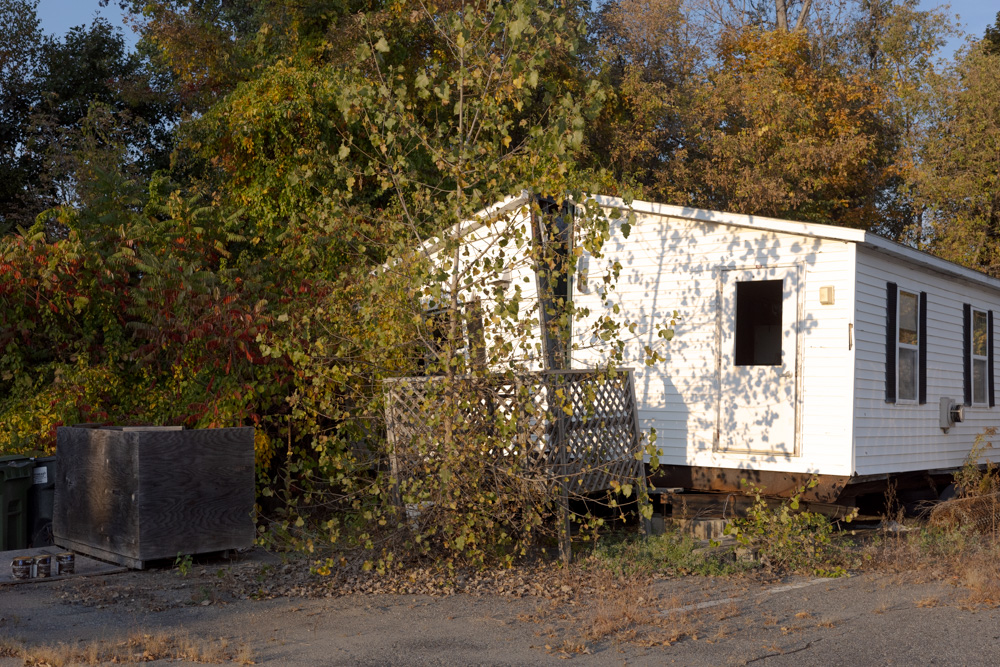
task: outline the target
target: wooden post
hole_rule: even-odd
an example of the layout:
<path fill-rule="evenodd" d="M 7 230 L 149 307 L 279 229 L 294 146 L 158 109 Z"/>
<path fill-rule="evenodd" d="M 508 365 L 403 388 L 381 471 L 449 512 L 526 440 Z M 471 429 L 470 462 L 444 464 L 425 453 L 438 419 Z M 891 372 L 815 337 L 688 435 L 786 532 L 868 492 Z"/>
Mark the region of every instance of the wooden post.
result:
<path fill-rule="evenodd" d="M 639 530 L 642 537 L 647 538 L 653 534 L 651 519 L 647 519 L 641 514 L 644 503 L 650 502 L 646 485 L 645 466 L 643 458 L 639 458 L 634 463 L 634 487 L 636 495 L 637 509 L 639 513 Z M 641 452 L 641 436 L 638 424 L 633 370 L 626 370 L 627 395 L 629 403 L 629 410 L 636 418 L 632 420 L 633 428 L 632 438 L 633 444 L 632 449 L 636 452 Z"/>
<path fill-rule="evenodd" d="M 566 202 L 559 208 L 555 199 L 539 197 L 532 211 L 532 225 L 533 241 L 540 248 L 549 250 L 552 256 L 546 256 L 534 266 L 539 302 L 539 319 L 542 342 L 542 363 L 549 391 L 553 393 L 549 401 L 549 409 L 554 411 L 555 467 L 560 487 L 559 547 L 561 560 L 567 567 L 571 561 L 570 519 L 569 508 L 570 463 L 566 435 L 566 416 L 561 403 L 566 398 L 556 396 L 554 392 L 565 384 L 562 370 L 570 367 L 570 351 L 571 325 L 560 325 L 558 314 L 571 300 L 571 283 L 567 270 L 567 265 L 572 254 L 572 219 Z M 559 259 L 556 269 L 547 263 Z"/>
<path fill-rule="evenodd" d="M 557 392 L 553 390 L 553 397 L 559 399 L 560 405 L 550 400 L 550 409 L 555 409 L 555 430 L 560 491 L 559 546 L 560 557 L 564 566 L 568 567 L 571 563 L 572 558 L 571 543 L 571 529 L 569 507 L 570 464 L 566 433 L 566 414 L 561 403 L 565 398 L 565 391 L 560 399 Z M 549 377 L 554 377 L 555 381 L 550 387 L 554 389 L 564 389 L 564 374 L 556 373 Z"/>
<path fill-rule="evenodd" d="M 385 395 L 386 437 L 390 458 L 391 495 L 396 512 L 394 518 L 398 527 L 402 523 L 402 519 L 405 515 L 405 510 L 400 489 L 400 479 L 401 473 L 397 440 L 403 428 L 402 420 L 398 420 L 395 411 L 395 401 L 403 399 L 397 395 L 410 389 L 409 383 L 404 379 L 384 379 L 383 384 Z"/>

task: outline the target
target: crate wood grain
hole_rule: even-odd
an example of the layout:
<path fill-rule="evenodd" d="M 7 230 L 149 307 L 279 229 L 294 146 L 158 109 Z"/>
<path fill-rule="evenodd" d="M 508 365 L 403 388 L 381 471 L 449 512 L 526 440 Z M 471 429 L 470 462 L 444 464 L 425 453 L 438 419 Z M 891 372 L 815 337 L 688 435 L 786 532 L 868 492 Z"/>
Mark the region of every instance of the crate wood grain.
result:
<path fill-rule="evenodd" d="M 53 526 L 55 544 L 135 568 L 143 568 L 148 561 L 252 546 L 255 537 L 252 513 L 254 502 L 254 431 L 251 427 L 197 430 L 96 429 L 65 427 L 57 431 L 57 472 Z"/>

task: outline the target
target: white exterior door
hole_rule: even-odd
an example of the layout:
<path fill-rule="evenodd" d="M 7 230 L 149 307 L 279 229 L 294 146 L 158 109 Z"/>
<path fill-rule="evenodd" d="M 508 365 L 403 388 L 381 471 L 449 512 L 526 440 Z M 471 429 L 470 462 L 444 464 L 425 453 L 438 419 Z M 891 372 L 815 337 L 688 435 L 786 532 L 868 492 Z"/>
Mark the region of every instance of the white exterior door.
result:
<path fill-rule="evenodd" d="M 719 344 L 719 410 L 716 446 L 719 451 L 752 454 L 797 455 L 798 348 L 799 272 L 796 266 L 770 268 L 722 270 L 720 283 Z"/>

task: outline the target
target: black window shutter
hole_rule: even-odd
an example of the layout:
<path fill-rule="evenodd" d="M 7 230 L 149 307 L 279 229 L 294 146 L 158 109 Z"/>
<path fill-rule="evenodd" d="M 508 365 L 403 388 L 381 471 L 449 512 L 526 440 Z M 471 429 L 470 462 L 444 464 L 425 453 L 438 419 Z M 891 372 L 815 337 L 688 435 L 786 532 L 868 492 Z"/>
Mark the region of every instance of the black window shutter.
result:
<path fill-rule="evenodd" d="M 991 309 L 988 313 L 988 396 L 989 406 L 993 408 L 996 404 L 995 399 L 994 360 L 994 323 L 993 312 Z"/>
<path fill-rule="evenodd" d="M 972 406 L 971 365 L 971 308 L 970 304 L 963 304 L 963 380 L 964 402 L 966 406 Z"/>
<path fill-rule="evenodd" d="M 926 404 L 927 400 L 927 345 L 926 341 L 927 335 L 927 292 L 921 292 L 919 306 L 919 335 L 918 362 L 919 366 L 918 377 L 918 392 L 919 404 Z"/>
<path fill-rule="evenodd" d="M 888 281 L 886 293 L 886 317 L 885 340 L 885 401 L 889 403 L 896 403 L 896 346 L 897 326 L 896 322 L 897 300 L 897 284 Z"/>

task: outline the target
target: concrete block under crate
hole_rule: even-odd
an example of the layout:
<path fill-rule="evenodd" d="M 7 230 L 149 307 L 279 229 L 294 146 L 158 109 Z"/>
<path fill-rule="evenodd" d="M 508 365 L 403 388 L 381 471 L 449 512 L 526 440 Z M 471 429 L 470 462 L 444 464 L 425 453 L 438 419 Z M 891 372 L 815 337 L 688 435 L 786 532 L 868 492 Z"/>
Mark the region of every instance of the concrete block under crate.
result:
<path fill-rule="evenodd" d="M 143 568 L 148 561 L 253 546 L 255 535 L 252 513 L 254 505 L 254 429 L 250 427 L 192 430 L 62 427 L 57 432 L 57 472 L 53 518 L 53 541 L 62 547 L 135 568 Z"/>

